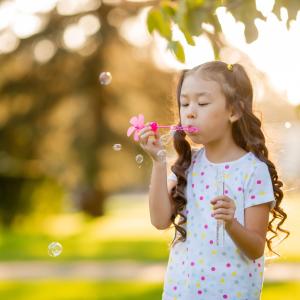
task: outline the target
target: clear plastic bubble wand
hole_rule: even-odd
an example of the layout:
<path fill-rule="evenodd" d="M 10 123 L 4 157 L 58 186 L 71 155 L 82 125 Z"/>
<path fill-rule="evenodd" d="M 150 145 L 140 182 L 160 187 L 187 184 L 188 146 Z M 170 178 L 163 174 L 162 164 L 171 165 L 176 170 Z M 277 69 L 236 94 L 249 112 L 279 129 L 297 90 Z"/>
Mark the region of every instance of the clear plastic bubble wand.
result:
<path fill-rule="evenodd" d="M 133 132 L 134 134 L 134 140 L 137 141 L 139 140 L 138 132 L 145 127 L 147 126 L 144 124 L 144 116 L 141 114 L 138 115 L 131 118 L 129 122 L 132 126 L 129 127 L 127 131 L 127 136 L 130 136 Z M 199 128 L 192 126 L 169 125 L 158 125 L 157 122 L 150 122 L 150 126 L 152 131 L 156 132 L 159 128 L 170 128 L 171 131 L 176 131 L 180 130 L 187 131 L 191 133 L 198 132 Z"/>
<path fill-rule="evenodd" d="M 216 243 L 218 247 L 220 244 L 219 238 L 220 236 L 220 230 L 222 235 L 221 246 L 224 246 L 225 242 L 225 225 L 224 220 L 217 220 L 216 235 Z M 224 174 L 222 173 L 220 174 L 218 169 L 217 188 L 218 196 L 222 191 L 222 195 L 224 195 L 224 185 L 225 187 L 224 178 Z"/>

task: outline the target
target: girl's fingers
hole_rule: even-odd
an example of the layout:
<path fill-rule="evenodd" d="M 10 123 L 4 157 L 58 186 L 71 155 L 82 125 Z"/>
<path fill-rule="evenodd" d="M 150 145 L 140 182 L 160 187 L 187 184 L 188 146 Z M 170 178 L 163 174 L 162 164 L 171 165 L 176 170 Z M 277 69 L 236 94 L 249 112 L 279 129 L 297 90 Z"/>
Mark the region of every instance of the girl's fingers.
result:
<path fill-rule="evenodd" d="M 214 209 L 221 208 L 230 208 L 230 204 L 224 201 L 220 200 L 217 201 L 219 202 L 217 202 L 213 205 Z"/>
<path fill-rule="evenodd" d="M 151 127 L 146 127 L 142 128 L 140 131 L 139 129 L 138 135 L 140 136 L 146 132 L 150 130 L 153 131 L 149 128 Z"/>
<path fill-rule="evenodd" d="M 146 139 L 151 136 L 154 136 L 154 133 L 152 131 L 148 131 L 143 133 L 139 136 L 141 139 Z"/>
<path fill-rule="evenodd" d="M 213 215 L 220 214 L 229 214 L 230 212 L 231 211 L 225 208 L 217 208 L 219 209 L 214 209 L 213 211 Z"/>
<path fill-rule="evenodd" d="M 210 204 L 214 204 L 213 205 L 217 203 L 218 201 L 223 200 L 223 196 L 218 196 L 214 198 L 210 201 L 212 203 Z"/>
<path fill-rule="evenodd" d="M 218 196 L 212 199 L 211 202 L 213 204 L 214 204 L 219 201 L 221 200 L 225 202 L 230 202 L 231 200 L 228 196 L 224 195 L 219 195 L 221 196 Z"/>
<path fill-rule="evenodd" d="M 218 214 L 213 217 L 216 217 L 214 218 L 218 220 L 222 220 L 229 221 L 231 218 L 231 216 L 226 214 Z"/>
<path fill-rule="evenodd" d="M 224 207 L 225 208 L 235 207 L 235 204 L 233 200 L 226 196 L 219 196 L 211 200 L 211 204 L 215 207 L 214 208 Z"/>

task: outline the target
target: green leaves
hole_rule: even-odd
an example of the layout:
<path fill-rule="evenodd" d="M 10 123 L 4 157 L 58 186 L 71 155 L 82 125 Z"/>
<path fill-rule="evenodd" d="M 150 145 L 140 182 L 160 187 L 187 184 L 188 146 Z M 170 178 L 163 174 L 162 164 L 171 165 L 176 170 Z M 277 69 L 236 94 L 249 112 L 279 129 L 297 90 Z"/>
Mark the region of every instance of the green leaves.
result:
<path fill-rule="evenodd" d="M 185 55 L 184 50 L 180 42 L 178 41 L 172 41 L 168 43 L 168 49 L 170 49 L 179 61 L 183 63 L 185 62 Z"/>
<path fill-rule="evenodd" d="M 165 38 L 170 41 L 171 41 L 172 37 L 171 24 L 170 18 L 167 13 L 166 11 L 161 8 L 152 8 L 148 14 L 147 20 L 147 24 L 148 30 L 151 34 L 154 30 L 157 30 L 161 36 Z"/>
<path fill-rule="evenodd" d="M 300 1 L 298 0 L 276 0 L 273 9 L 273 13 L 280 19 L 281 19 L 280 14 L 280 8 L 283 7 L 287 8 L 288 10 L 289 20 L 296 19 L 297 14 L 300 9 Z M 289 21 L 287 25 L 289 29 Z"/>
<path fill-rule="evenodd" d="M 153 7 L 148 14 L 147 23 L 150 34 L 155 30 L 168 41 L 168 47 L 176 56 L 179 61 L 185 62 L 184 50 L 180 42 L 172 40 L 172 24 L 176 24 L 183 34 L 188 44 L 194 46 L 195 44 L 193 37 L 201 35 L 204 31 L 202 27 L 203 22 L 210 24 L 215 28 L 215 33 L 208 36 L 213 44 L 215 50 L 217 44 L 219 48 L 218 37 L 222 30 L 218 19 L 215 12 L 218 7 L 223 6 L 233 15 L 235 19 L 245 24 L 245 36 L 248 43 L 253 42 L 258 36 L 258 31 L 254 22 L 255 18 L 266 19 L 261 12 L 256 10 L 256 4 L 255 0 L 176 0 L 172 1 L 161 1 L 158 6 Z M 283 6 L 287 8 L 289 15 L 289 20 L 295 19 L 297 14 L 300 9 L 300 0 L 276 0 L 273 10 L 274 14 L 280 18 L 280 8 Z"/>

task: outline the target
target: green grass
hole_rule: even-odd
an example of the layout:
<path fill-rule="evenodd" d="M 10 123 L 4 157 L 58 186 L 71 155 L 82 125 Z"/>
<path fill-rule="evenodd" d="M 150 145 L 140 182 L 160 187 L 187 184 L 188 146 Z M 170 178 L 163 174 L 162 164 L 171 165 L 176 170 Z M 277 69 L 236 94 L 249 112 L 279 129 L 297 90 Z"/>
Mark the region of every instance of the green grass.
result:
<path fill-rule="evenodd" d="M 137 299 L 150 300 L 161 299 L 162 283 L 158 283 L 128 282 L 118 282 L 104 281 L 100 282 L 94 281 L 44 281 L 36 282 L 0 282 L 0 299 L 15 300 L 97 300 L 139 300 Z"/>
<path fill-rule="evenodd" d="M 47 254 L 47 246 L 53 241 L 59 241 L 63 246 L 63 251 L 60 257 L 56 257 L 56 261 L 87 260 L 98 260 L 109 261 L 122 259 L 148 262 L 155 261 L 168 261 L 168 244 L 173 238 L 174 230 L 160 231 L 154 228 L 150 223 L 147 195 L 122 195 L 112 197 L 107 204 L 105 217 L 93 219 L 88 218 L 83 214 L 77 213 L 38 217 L 32 217 L 19 223 L 11 230 L 0 230 L 0 261 L 29 260 L 54 260 Z M 300 262 L 300 245 L 297 236 L 300 226 L 298 215 L 300 205 L 297 195 L 285 202 L 284 208 L 288 215 L 288 222 L 283 226 L 291 232 L 291 236 L 279 246 L 273 249 L 281 254 L 281 258 L 276 258 L 271 262 Z"/>
<path fill-rule="evenodd" d="M 262 296 L 262 300 L 273 300 L 292 299 L 299 299 L 300 297 L 300 287 L 299 282 L 278 282 L 276 283 L 264 283 L 263 291 Z"/>
<path fill-rule="evenodd" d="M 44 281 L 12 282 L 8 281 L 4 282 L 0 282 L 0 299 L 15 300 L 103 300 L 160 300 L 164 283 L 156 283 L 134 282 L 130 281 L 126 282 L 102 281 L 103 282 L 93 281 L 81 281 Z M 298 282 L 265 283 L 262 295 L 262 300 L 300 299 L 300 286 Z"/>
<path fill-rule="evenodd" d="M 173 229 L 169 231 L 158 231 L 150 224 L 148 206 L 146 196 L 136 196 L 136 200 L 131 196 L 121 196 L 112 199 L 107 208 L 107 215 L 101 218 L 91 219 L 79 213 L 54 216 L 33 217 L 17 224 L 12 230 L 7 231 L 2 229 L 0 233 L 0 261 L 35 260 L 63 262 L 67 261 L 82 260 L 116 261 L 125 259 L 143 262 L 160 261 L 166 262 L 168 258 L 168 243 L 173 237 Z M 0 282 L 0 299 L 11 300 L 117 300 L 133 300 L 137 299 L 148 300 L 161 300 L 163 283 L 135 282 L 129 281 L 119 282 L 115 281 L 67 280 L 54 280 L 44 280 L 4 281 Z M 285 209 L 289 217 L 285 228 L 291 231 L 291 237 L 276 249 L 283 257 L 273 262 L 300 262 L 300 251 L 297 236 L 300 226 L 300 220 L 298 216 L 300 205 L 297 200 L 286 203 Z M 300 287 L 298 282 L 290 282 L 270 283 L 264 282 L 262 300 L 300 299 Z M 63 253 L 55 259 L 48 256 L 47 250 L 48 244 L 53 241 L 59 241 L 63 246 Z"/>
<path fill-rule="evenodd" d="M 101 260 L 106 261 L 123 260 L 121 259 L 149 262 L 154 261 L 166 261 L 168 257 L 167 242 L 162 240 L 146 239 L 116 239 L 99 241 L 85 241 L 82 236 L 67 238 L 60 238 L 58 241 L 63 245 L 63 251 L 61 255 L 54 260 L 59 261 L 86 260 Z M 48 244 L 53 241 L 57 240 L 53 237 L 35 234 L 29 235 L 25 235 L 13 233 L 2 233 L 2 240 L 5 240 L 0 245 L 0 261 L 30 260 L 49 260 L 53 261 L 54 258 L 48 256 Z"/>

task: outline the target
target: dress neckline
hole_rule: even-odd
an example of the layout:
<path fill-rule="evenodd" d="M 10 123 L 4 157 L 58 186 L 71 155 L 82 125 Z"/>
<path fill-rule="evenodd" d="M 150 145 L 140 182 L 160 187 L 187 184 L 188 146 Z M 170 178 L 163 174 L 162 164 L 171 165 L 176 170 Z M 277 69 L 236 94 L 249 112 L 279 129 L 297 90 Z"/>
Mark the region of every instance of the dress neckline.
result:
<path fill-rule="evenodd" d="M 203 157 L 204 161 L 211 165 L 216 166 L 222 166 L 234 164 L 242 161 L 246 159 L 252 152 L 248 152 L 243 155 L 237 159 L 230 161 L 223 162 L 217 163 L 211 161 L 207 158 L 206 154 L 205 147 L 202 148 L 203 153 Z"/>

